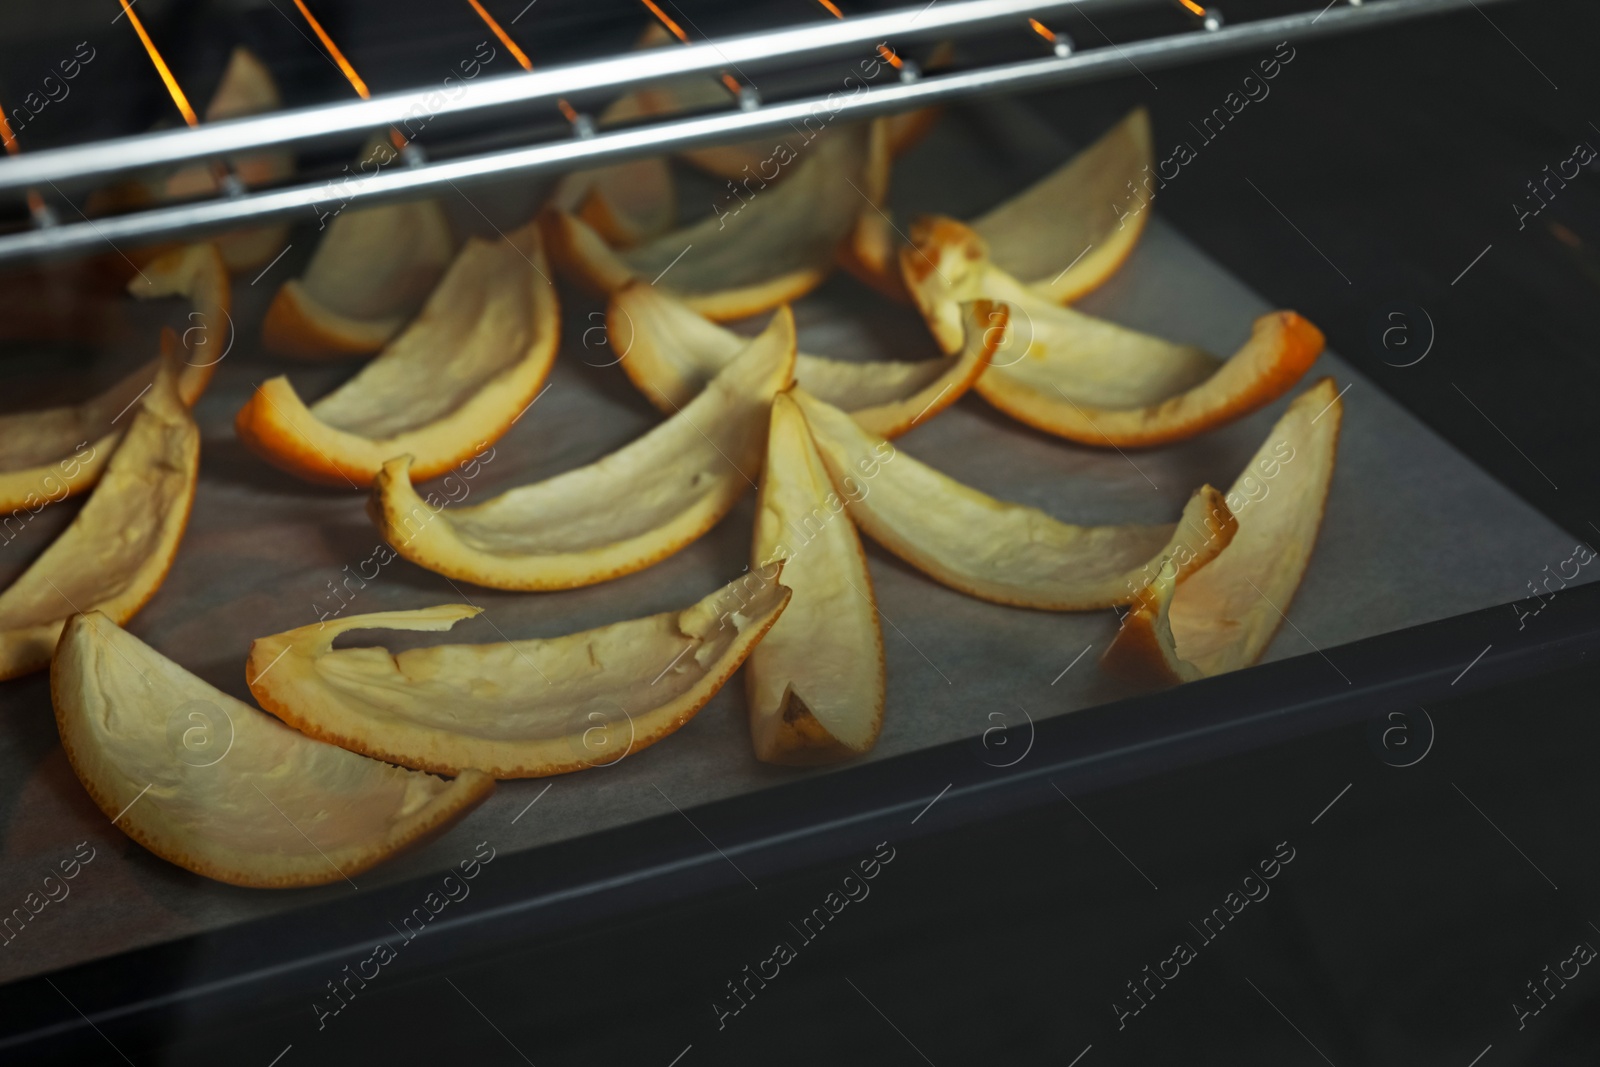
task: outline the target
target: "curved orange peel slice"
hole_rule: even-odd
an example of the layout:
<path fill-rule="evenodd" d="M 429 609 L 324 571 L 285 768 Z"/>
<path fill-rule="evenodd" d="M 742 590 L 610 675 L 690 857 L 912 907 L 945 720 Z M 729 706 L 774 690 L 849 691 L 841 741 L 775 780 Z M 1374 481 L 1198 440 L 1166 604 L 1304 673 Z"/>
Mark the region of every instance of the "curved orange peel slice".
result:
<path fill-rule="evenodd" d="M 759 473 L 772 398 L 791 383 L 795 354 L 794 318 L 784 307 L 757 338 L 674 416 L 622 448 L 589 465 L 503 493 L 480 504 L 449 508 L 425 502 L 412 485 L 409 455 L 385 463 L 374 484 L 369 510 L 385 540 L 401 555 L 432 571 L 479 585 L 517 590 L 551 590 L 586 586 L 638 571 L 682 549 L 722 519 Z"/>
<path fill-rule="evenodd" d="M 131 419 L 130 407 L 150 388 L 162 361 L 158 358 L 145 364 L 103 392 L 78 404 L 0 416 L 0 511 L 9 514 L 25 509 L 35 513 L 45 505 L 76 495 L 94 486 Z M 127 286 L 141 300 L 181 294 L 192 300 L 188 341 L 177 383 L 184 404 L 191 406 L 201 397 L 233 337 L 227 271 L 214 244 L 199 244 L 173 250 L 153 259 Z"/>
<path fill-rule="evenodd" d="M 368 487 L 386 460 L 405 453 L 414 457 L 414 476 L 421 479 L 437 476 L 504 434 L 537 393 L 553 362 L 559 336 L 557 303 L 534 223 L 499 240 L 469 239 L 419 316 L 384 351 L 341 387 L 307 407 L 285 376 L 261 384 L 235 420 L 240 440 L 272 464 L 300 477 L 323 484 Z"/>
<path fill-rule="evenodd" d="M 796 360 L 795 380 L 812 395 L 847 411 L 870 433 L 893 438 L 928 420 L 961 397 L 982 372 L 1005 331 L 991 329 L 991 306 L 981 302 L 966 309 L 965 345 L 958 355 L 915 361 L 847 361 L 799 353 Z M 639 390 L 661 411 L 672 414 L 688 402 L 749 343 L 748 339 L 718 326 L 659 288 L 635 282 L 613 295 L 607 313 L 607 328 L 623 369 Z"/>
<path fill-rule="evenodd" d="M 993 263 L 1031 288 L 1041 298 L 1059 304 L 1070 302 L 1099 286 L 1117 270 L 1136 245 L 1149 218 L 1150 183 L 1154 182 L 1151 132 L 1147 110 L 1140 106 L 1063 166 L 969 224 L 987 242 Z"/>
<path fill-rule="evenodd" d="M 218 171 L 211 162 L 189 165 L 169 174 L 151 172 L 89 193 L 84 210 L 91 217 L 143 208 L 159 202 L 214 196 L 219 192 Z M 236 46 L 204 114 L 206 123 L 275 111 L 282 107 L 281 96 L 268 68 L 247 48 Z M 285 247 L 288 225 L 284 224 L 229 231 L 213 238 L 230 270 L 247 270 L 265 263 Z M 262 152 L 228 157 L 233 174 L 247 187 L 271 183 L 293 173 L 293 156 L 286 152 Z M 128 250 L 127 256 L 113 255 L 113 268 L 119 270 L 169 252 L 178 245 L 164 242 Z"/>
<path fill-rule="evenodd" d="M 752 578 L 758 583 L 781 568 L 783 581 L 793 592 L 788 608 L 752 653 L 746 669 L 747 706 L 755 755 L 765 762 L 793 765 L 827 764 L 864 753 L 874 745 L 882 727 L 885 697 L 885 657 L 871 581 L 861 542 L 811 438 L 803 413 L 787 393 L 773 401 L 766 457 L 758 498 L 751 560 Z"/>
<path fill-rule="evenodd" d="M 237 45 L 203 116 L 207 123 L 279 110 L 282 106 L 281 94 L 268 68 L 250 50 Z M 289 226 L 282 224 L 231 231 L 214 238 L 229 269 L 237 271 L 263 266 L 285 247 Z M 272 183 L 293 173 L 293 155 L 284 151 L 235 156 L 229 160 L 234 174 L 246 187 Z M 181 199 L 214 194 L 219 190 L 215 171 L 209 163 L 180 169 L 166 180 L 164 192 L 167 198 Z"/>
<path fill-rule="evenodd" d="M 1275 311 L 1257 319 L 1245 344 L 1225 361 L 1194 347 L 1170 342 L 1041 299 L 988 260 L 983 240 L 973 231 L 949 219 L 929 219 L 912 232 L 917 244 L 901 253 L 915 299 L 942 345 L 948 346 L 957 334 L 958 298 L 980 293 L 1009 304 L 1012 313 L 1007 336 L 974 388 L 992 404 L 1023 423 L 1082 444 L 1103 447 L 1146 447 L 1182 440 L 1234 420 L 1269 403 L 1293 387 L 1322 352 L 1325 337 L 1314 325 L 1293 311 Z"/>
<path fill-rule="evenodd" d="M 1336 461 L 1343 406 L 1332 378 L 1323 379 L 1292 401 L 1229 491 L 1226 500 L 1237 516 L 1238 530 L 1230 545 L 1200 570 L 1164 562 L 1140 592 L 1102 661 L 1109 671 L 1137 680 L 1171 684 L 1240 669 L 1256 662 L 1274 637 L 1304 576 L 1317 540 Z"/>
<path fill-rule="evenodd" d="M 92 495 L 72 523 L 0 596 L 0 681 L 45 668 L 68 618 L 82 611 L 99 611 L 120 624 L 133 616 L 159 588 L 177 552 L 193 500 L 199 463 L 200 433 L 178 393 L 173 361 L 169 356 L 142 401 L 121 443 L 117 444 Z"/>
<path fill-rule="evenodd" d="M 668 231 L 675 219 L 676 205 L 671 169 L 665 157 L 654 156 L 565 175 L 551 198 L 554 209 L 575 214 L 613 248 L 629 248 Z"/>
<path fill-rule="evenodd" d="M 840 266 L 888 298 L 905 304 L 909 298 L 897 257 L 898 235 L 888 213 L 888 199 L 893 153 L 890 117 L 871 121 L 867 157 L 859 190 L 866 201 L 849 236 L 839 247 L 837 257 Z"/>
<path fill-rule="evenodd" d="M 252 643 L 248 668 L 252 691 L 261 705 L 306 735 L 401 766 L 453 775 L 475 766 L 495 778 L 539 777 L 610 765 L 681 728 L 718 692 L 785 609 L 790 593 L 773 582 L 746 598 L 736 594 L 737 581 L 687 607 L 554 638 L 422 647 L 393 654 L 381 647 L 331 648 L 337 636 L 355 630 L 381 629 L 442 631 L 481 610 L 464 604 L 353 616 L 258 639 Z"/>
<path fill-rule="evenodd" d="M 456 248 L 446 217 L 436 200 L 424 200 L 341 211 L 331 219 L 303 275 L 282 284 L 262 321 L 262 344 L 280 355 L 311 359 L 339 358 L 374 353 L 402 329 L 424 303 L 450 265 Z M 362 165 L 392 157 L 393 147 L 383 141 L 374 143 L 362 157 Z"/>
<path fill-rule="evenodd" d="M 306 736 L 209 685 L 126 632 L 103 613 L 91 612 L 68 621 L 52 664 L 51 691 L 59 733 L 70 764 L 95 803 L 127 835 L 163 859 L 208 878 L 245 887 L 284 888 L 344 881 L 456 822 L 494 792 L 494 779 L 470 769 L 452 782 L 387 765 Z M 201 740 L 222 750 L 216 760 L 187 742 Z"/>
<path fill-rule="evenodd" d="M 833 267 L 837 248 L 851 233 L 864 202 L 856 187 L 865 167 L 869 136 L 864 127 L 827 131 L 782 162 L 793 169 L 783 180 L 723 198 L 712 216 L 624 251 L 611 248 L 586 222 L 567 212 L 553 211 L 544 215 L 551 254 L 577 281 L 599 294 L 611 294 L 637 278 L 667 288 L 705 316 L 721 321 L 754 315 L 800 297 L 822 282 Z"/>
<path fill-rule="evenodd" d="M 1096 610 L 1129 602 L 1138 594 L 1151 565 L 1171 554 L 1178 545 L 1192 546 L 1189 568 L 1201 566 L 1223 549 L 1233 537 L 1236 524 L 1221 494 L 1208 485 L 1195 491 L 1176 524 L 1083 526 L 1064 523 L 1038 509 L 997 500 L 940 473 L 860 429 L 846 414 L 797 390 L 793 394 L 803 410 L 824 461 L 858 528 L 887 549 L 938 582 L 974 597 L 1008 605 L 1054 611 Z"/>

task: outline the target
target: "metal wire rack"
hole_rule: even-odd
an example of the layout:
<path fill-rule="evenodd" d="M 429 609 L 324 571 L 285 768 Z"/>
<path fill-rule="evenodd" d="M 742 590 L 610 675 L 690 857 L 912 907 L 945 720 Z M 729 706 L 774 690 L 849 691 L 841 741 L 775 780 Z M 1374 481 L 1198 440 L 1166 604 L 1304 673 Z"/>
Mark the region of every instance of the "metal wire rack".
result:
<path fill-rule="evenodd" d="M 714 143 L 735 141 L 801 124 L 814 117 L 861 119 L 972 97 L 1082 82 L 1224 56 L 1275 44 L 1364 29 L 1473 6 L 1478 0 L 1337 0 L 1315 9 L 1227 24 L 1218 9 L 1178 0 L 1190 13 L 1172 33 L 1081 48 L 1045 26 L 1050 17 L 1070 10 L 1094 14 L 1162 4 L 1167 0 L 951 0 L 847 19 L 827 0 L 818 0 L 838 19 L 692 43 L 662 10 L 643 0 L 686 44 L 536 70 L 513 48 L 525 71 L 468 81 L 447 96 L 434 87 L 371 96 L 305 6 L 296 2 L 363 98 L 107 140 L 0 158 L 0 202 L 28 202 L 32 224 L 0 237 L 0 263 L 87 254 L 108 246 L 210 234 L 246 224 L 318 211 L 320 205 L 395 201 L 517 174 L 555 173 Z M 410 122 L 425 115 L 431 131 L 462 122 L 493 120 L 499 128 L 524 131 L 525 142 L 442 158 L 413 141 L 395 166 L 337 184 L 303 177 L 277 188 L 250 189 L 226 178 L 225 158 L 258 150 L 351 144 Z M 729 94 L 727 108 L 598 130 L 592 117 L 603 104 L 633 90 L 688 76 L 767 71 L 808 67 L 828 92 L 804 91 L 790 98 L 766 101 L 747 84 Z M 69 201 L 70 192 L 141 170 L 207 161 L 224 174 L 217 195 L 90 220 Z M 932 40 L 956 43 L 994 33 L 1010 33 L 1034 54 L 926 73 L 888 47 Z M 845 93 L 838 90 L 837 60 L 857 53 L 886 57 L 880 76 Z M 39 190 L 52 189 L 64 204 L 59 211 L 43 202 Z M 505 43 L 512 43 L 486 11 L 478 11 Z M 553 127 L 545 118 L 559 107 L 567 122 Z M 165 66 L 146 40 L 159 71 Z"/>

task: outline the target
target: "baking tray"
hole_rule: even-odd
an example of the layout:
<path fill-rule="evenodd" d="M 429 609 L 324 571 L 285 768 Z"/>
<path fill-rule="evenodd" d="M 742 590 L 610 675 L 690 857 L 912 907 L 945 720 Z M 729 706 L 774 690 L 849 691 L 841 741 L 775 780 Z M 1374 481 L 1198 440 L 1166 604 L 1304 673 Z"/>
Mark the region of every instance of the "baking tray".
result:
<path fill-rule="evenodd" d="M 947 784 L 951 807 L 985 787 L 938 780 L 949 766 L 1012 783 L 1084 762 L 1138 774 L 1162 765 L 1151 753 L 1255 744 L 1373 705 L 1374 693 L 1418 693 L 1466 667 L 1460 684 L 1478 685 L 1594 645 L 1576 591 L 1521 631 L 1509 602 L 1527 595 L 1529 583 L 1572 554 L 1573 539 L 1498 485 L 1330 352 L 1312 370 L 1348 384 L 1339 464 L 1316 557 L 1264 667 L 1142 698 L 1094 668 L 1117 623 L 1113 614 L 1056 615 L 1001 608 L 949 592 L 869 545 L 888 653 L 889 705 L 878 749 L 851 769 L 804 772 L 765 767 L 750 757 L 740 685 L 731 685 L 675 737 L 613 765 L 550 781 L 510 782 L 452 833 L 347 885 L 272 894 L 213 884 L 160 861 L 115 831 L 78 786 L 57 744 L 42 676 L 0 690 L 0 899 L 20 899 L 81 841 L 97 850 L 68 901 L 47 910 L 0 955 L 0 980 L 75 967 L 103 1022 L 206 988 L 222 997 L 267 981 L 320 985 L 301 969 L 381 934 L 385 903 L 409 900 L 487 840 L 503 858 L 502 878 L 447 930 L 501 910 L 540 916 L 536 925 L 575 921 L 603 897 L 649 899 L 808 861 L 852 834 L 830 832 L 926 804 Z M 242 663 L 249 638 L 310 622 L 333 602 L 327 588 L 370 557 L 379 542 L 357 495 L 308 487 L 268 468 L 234 441 L 230 420 L 257 381 L 287 371 L 308 398 L 331 388 L 350 368 L 309 368 L 260 355 L 252 335 L 267 296 L 311 247 L 303 230 L 289 255 L 256 284 L 237 279 L 239 336 L 197 412 L 205 441 L 194 520 L 166 586 L 130 626 L 140 637 L 219 687 L 248 701 Z M 908 453 L 997 496 L 1031 503 L 1070 521 L 1170 521 L 1197 484 L 1228 485 L 1284 403 L 1189 444 L 1127 454 L 1082 449 L 1024 429 L 971 397 L 897 443 Z M 549 388 L 468 486 L 480 497 L 593 460 L 657 423 L 594 331 L 597 307 L 565 293 L 566 339 Z M 895 213 L 974 214 L 1066 157 L 1067 147 L 1020 101 L 954 110 L 895 171 Z M 488 618 L 459 625 L 451 639 L 546 636 L 685 605 L 739 573 L 748 552 L 750 499 L 703 540 L 655 568 L 600 587 L 557 594 L 508 594 L 462 587 Z M 1268 305 L 1157 218 L 1127 266 L 1083 307 L 1138 327 L 1230 353 Z M 803 349 L 846 358 L 914 358 L 933 354 L 920 320 L 839 278 L 797 305 Z M 347 611 L 388 610 L 463 599 L 444 579 L 397 559 L 361 590 Z M 44 511 L 0 561 L 7 577 L 71 517 L 66 507 Z M 82 1023 L 57 1001 L 4 1025 L 12 1040 Z M 536 190 L 472 198 L 503 226 L 526 214 Z M 1029 747 L 1026 771 L 1002 769 L 1016 751 Z M 483 225 L 473 206 L 455 204 L 457 217 Z M 43 986 L 12 986 L 24 1003 Z"/>

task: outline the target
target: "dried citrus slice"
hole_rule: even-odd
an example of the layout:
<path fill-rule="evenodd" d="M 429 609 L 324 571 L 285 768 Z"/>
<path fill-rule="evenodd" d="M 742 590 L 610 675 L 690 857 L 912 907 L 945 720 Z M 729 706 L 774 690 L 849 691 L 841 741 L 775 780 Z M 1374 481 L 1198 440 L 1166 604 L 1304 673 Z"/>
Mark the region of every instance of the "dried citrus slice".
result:
<path fill-rule="evenodd" d="M 1208 485 L 1195 491 L 1176 525 L 1081 526 L 1064 523 L 1037 509 L 994 499 L 919 462 L 859 428 L 846 414 L 797 390 L 792 394 L 801 406 L 823 459 L 855 522 L 868 536 L 933 579 L 969 595 L 1003 604 L 1055 611 L 1091 610 L 1130 602 L 1142 587 L 1150 566 L 1185 545 L 1193 552 L 1187 567 L 1198 567 L 1221 551 L 1232 537 L 1236 525 L 1220 493 Z"/>
<path fill-rule="evenodd" d="M 85 203 L 85 213 L 92 217 L 144 208 L 162 201 L 211 196 L 219 192 L 219 171 L 212 162 L 190 165 L 171 173 L 150 172 L 92 192 Z M 236 46 L 203 116 L 208 123 L 281 109 L 282 101 L 270 71 L 247 49 Z M 285 247 L 287 224 L 230 231 L 212 239 L 230 270 L 243 270 L 265 263 Z M 261 185 L 286 177 L 293 172 L 293 156 L 286 152 L 265 152 L 228 157 L 233 175 L 245 186 Z M 114 270 L 132 263 L 141 264 L 178 246 L 167 242 L 128 250 L 113 257 Z"/>
<path fill-rule="evenodd" d="M 93 612 L 68 620 L 52 665 L 51 690 L 61 742 L 75 773 L 97 805 L 127 835 L 162 858 L 198 874 L 235 885 L 263 888 L 311 886 L 348 879 L 451 825 L 493 793 L 494 779 L 471 769 L 452 782 L 394 767 L 308 737 L 209 685 L 126 632 L 103 613 Z"/>
<path fill-rule="evenodd" d="M 418 479 L 437 476 L 503 434 L 537 393 L 554 359 L 559 334 L 557 304 L 534 223 L 500 240 L 469 239 L 421 313 L 383 352 L 343 386 L 307 407 L 283 375 L 261 384 L 235 420 L 240 440 L 271 463 L 301 477 L 324 484 L 368 486 L 386 459 L 410 453 Z"/>
<path fill-rule="evenodd" d="M 811 394 L 848 412 L 869 432 L 892 438 L 935 416 L 965 393 L 981 372 L 1005 331 L 991 329 L 991 306 L 981 302 L 966 309 L 965 345 L 958 356 L 915 361 L 846 361 L 800 353 L 796 359 L 795 380 Z M 645 397 L 668 414 L 682 407 L 749 344 L 749 339 L 718 326 L 659 288 L 635 282 L 614 294 L 607 312 L 607 328 L 623 369 Z"/>
<path fill-rule="evenodd" d="M 870 750 L 881 731 L 885 696 L 885 659 L 872 586 L 860 540 L 813 442 L 800 409 L 787 393 L 774 399 L 757 509 L 751 561 L 755 582 L 763 583 L 781 568 L 783 583 L 794 591 L 788 607 L 752 655 L 746 670 L 749 720 L 756 756 L 766 762 L 804 766 L 833 762 Z"/>
<path fill-rule="evenodd" d="M 1297 313 L 1282 310 L 1257 318 L 1247 342 L 1224 362 L 1193 346 L 1172 343 L 1043 300 L 988 260 L 983 241 L 973 231 L 949 219 L 932 219 L 913 231 L 915 245 L 902 251 L 902 261 L 916 301 L 942 345 L 949 346 L 959 335 L 957 298 L 979 293 L 1007 303 L 1012 309 L 1008 334 L 975 387 L 984 398 L 1022 423 L 1087 445 L 1121 447 L 1153 446 L 1188 438 L 1255 410 L 1282 395 L 1299 380 L 1323 350 L 1323 333 Z"/>
<path fill-rule="evenodd" d="M 680 412 L 629 444 L 588 466 L 508 491 L 479 504 L 453 508 L 429 505 L 412 486 L 409 455 L 385 463 L 375 482 L 369 510 L 386 540 L 404 557 L 449 577 L 498 588 L 532 590 L 564 589 L 588 585 L 638 571 L 670 555 L 704 534 L 726 514 L 759 472 L 772 398 L 791 383 L 795 353 L 794 319 L 786 308 Z"/>
<path fill-rule="evenodd" d="M 664 738 L 684 725 L 718 692 L 785 609 L 790 590 L 772 582 L 746 596 L 736 581 L 688 607 L 554 638 L 422 647 L 391 654 L 385 647 L 332 648 L 341 633 L 373 629 L 441 631 L 479 613 L 480 608 L 458 605 L 351 616 L 253 641 L 247 670 L 253 693 L 262 706 L 307 735 L 401 766 L 454 775 L 474 766 L 497 778 L 538 777 L 609 765 Z"/>
<path fill-rule="evenodd" d="M 670 230 L 676 217 L 675 185 L 669 160 L 664 156 L 653 156 L 566 174 L 557 184 L 551 199 L 552 207 L 577 215 L 613 247 L 627 248 Z M 603 109 L 597 123 L 601 129 L 638 119 L 646 113 L 637 93 L 628 93 Z M 655 43 L 648 34 L 638 47 L 648 47 Z"/>
<path fill-rule="evenodd" d="M 174 360 L 168 357 L 142 401 L 122 441 L 116 447 L 93 494 L 69 526 L 0 596 L 0 681 L 46 667 L 66 619 L 80 611 L 99 610 L 120 624 L 138 611 L 163 583 L 187 524 L 198 472 L 200 433 L 178 393 Z"/>
<path fill-rule="evenodd" d="M 825 131 L 774 165 L 793 169 L 784 179 L 720 198 L 711 217 L 623 251 L 612 249 L 591 226 L 569 213 L 554 211 L 546 214 L 551 253 L 579 282 L 602 294 L 612 293 L 636 278 L 670 289 L 703 315 L 719 320 L 747 317 L 799 297 L 819 284 L 832 268 L 838 246 L 851 232 L 864 203 L 858 188 L 866 164 L 869 136 L 864 126 Z"/>
<path fill-rule="evenodd" d="M 94 486 L 131 418 L 130 407 L 149 389 L 161 362 L 158 358 L 142 366 L 100 394 L 78 404 L 0 416 L 0 512 L 12 513 L 22 508 L 35 513 L 47 503 L 65 499 Z M 129 291 L 142 299 L 181 294 L 193 301 L 177 387 L 185 404 L 192 406 L 204 391 L 232 339 L 228 274 L 214 245 L 205 244 L 172 250 L 149 263 L 129 284 Z"/>
<path fill-rule="evenodd" d="M 1143 447 L 1178 441 L 1232 421 L 1267 404 L 1289 390 L 1321 354 L 1325 338 L 1315 326 L 1293 311 L 1276 311 L 1260 317 L 1252 324 L 1250 337 L 1230 358 L 1221 362 L 1198 348 L 1165 341 L 1068 309 L 1040 303 L 1013 313 L 1018 347 L 1026 343 L 1026 351 L 995 360 L 974 386 L 985 399 L 1016 419 L 1034 427 L 1090 446 Z"/>
<path fill-rule="evenodd" d="M 578 217 L 613 248 L 629 248 L 669 230 L 675 218 L 676 204 L 670 166 L 664 157 L 647 157 L 605 167 L 572 173 L 564 177 L 553 196 L 552 206 Z"/>
<path fill-rule="evenodd" d="M 1137 243 L 1150 216 L 1148 203 L 1153 194 L 1151 134 L 1147 110 L 1140 106 L 1089 147 L 1032 186 L 970 223 L 988 244 L 994 264 L 1032 288 L 1041 298 L 1060 304 L 1072 301 L 1099 286 L 1121 265 Z"/>
<path fill-rule="evenodd" d="M 890 118 L 880 118 L 871 122 L 867 158 L 859 191 L 866 201 L 849 236 L 839 247 L 837 257 L 840 266 L 890 299 L 904 303 L 909 299 L 897 256 L 898 235 L 887 211 L 892 158 Z"/>
<path fill-rule="evenodd" d="M 318 359 L 363 355 L 380 350 L 423 305 L 452 260 L 455 247 L 445 215 L 436 200 L 419 200 L 367 208 L 325 211 L 321 219 L 322 238 L 302 277 L 284 282 L 267 311 L 262 328 L 263 344 L 271 351 L 290 356 Z M 357 165 L 364 174 L 393 163 L 396 150 L 385 140 L 371 143 Z"/>
<path fill-rule="evenodd" d="M 1325 378 L 1292 401 L 1229 491 L 1226 501 L 1237 517 L 1238 530 L 1230 545 L 1206 566 L 1191 573 L 1176 565 L 1156 566 L 1103 658 L 1107 668 L 1123 675 L 1149 681 L 1176 682 L 1228 672 L 1255 663 L 1273 638 L 1303 577 L 1316 542 L 1335 465 L 1343 408 L 1332 378 Z"/>
<path fill-rule="evenodd" d="M 207 123 L 279 110 L 283 104 L 278 88 L 266 66 L 246 48 L 235 47 L 219 84 L 203 115 Z M 214 239 L 229 269 L 244 270 L 265 264 L 285 247 L 289 225 L 283 224 L 228 232 Z M 229 159 L 234 175 L 246 186 L 268 184 L 293 173 L 293 156 L 285 151 L 236 156 Z M 216 172 L 210 164 L 200 164 L 177 171 L 165 181 L 165 196 L 177 200 L 216 193 L 218 186 Z"/>

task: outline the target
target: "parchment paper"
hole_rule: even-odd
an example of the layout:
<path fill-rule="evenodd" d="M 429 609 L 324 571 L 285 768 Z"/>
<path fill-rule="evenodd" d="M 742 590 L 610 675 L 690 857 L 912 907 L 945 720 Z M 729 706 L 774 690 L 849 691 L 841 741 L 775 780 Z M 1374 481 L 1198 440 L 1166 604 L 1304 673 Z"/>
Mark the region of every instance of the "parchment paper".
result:
<path fill-rule="evenodd" d="M 1305 380 L 1328 374 L 1349 385 L 1336 478 L 1312 566 L 1267 659 L 1284 658 L 1519 598 L 1542 567 L 1570 556 L 1571 539 L 1458 454 L 1330 353 Z M 306 624 L 336 606 L 328 585 L 357 570 L 380 543 L 357 493 L 312 488 L 268 467 L 234 440 L 231 420 L 255 383 L 286 371 L 309 402 L 355 370 L 276 361 L 257 352 L 258 318 L 274 287 L 303 264 L 315 232 L 302 228 L 292 251 L 258 283 L 236 278 L 238 338 L 197 412 L 203 431 L 202 473 L 191 525 L 167 584 L 129 626 L 143 640 L 224 690 L 249 702 L 243 663 L 250 638 Z M 0 687 L 0 913 L 8 912 L 83 841 L 97 850 L 62 902 L 51 904 L 0 952 L 0 978 L 10 979 L 351 893 L 349 884 L 286 892 L 244 890 L 207 881 L 159 860 L 114 829 L 81 789 L 58 746 L 44 674 Z M 1010 609 L 973 600 L 935 584 L 868 543 L 870 566 L 884 620 L 889 692 L 885 729 L 871 760 L 983 732 L 989 711 L 1021 704 L 1037 719 L 1125 696 L 1096 666 L 1117 622 L 1111 612 L 1067 616 Z M 1181 446 L 1123 454 L 1074 446 L 1016 425 L 973 395 L 896 444 L 907 453 L 997 497 L 1028 502 L 1072 522 L 1170 521 L 1202 481 L 1227 488 L 1285 403 Z M 737 678 L 680 733 L 615 765 L 547 781 L 508 782 L 461 826 L 425 847 L 355 879 L 363 888 L 446 868 L 486 839 L 502 852 L 529 848 L 672 811 L 787 781 L 800 772 L 756 763 L 747 738 L 742 680 Z M 589 331 L 604 320 L 564 288 L 565 342 L 548 389 L 469 484 L 473 500 L 595 460 L 659 421 Z M 555 635 L 686 605 L 738 574 L 747 559 L 753 505 L 749 496 L 725 521 L 689 549 L 641 573 L 593 588 L 554 594 L 516 594 L 462 587 L 488 615 L 459 625 L 447 640 L 479 641 Z M 1133 326 L 1230 354 L 1269 305 L 1156 218 L 1127 266 L 1081 306 Z M 1015 104 L 952 114 L 895 170 L 896 219 L 929 209 L 970 216 L 1065 157 L 1065 148 Z M 839 277 L 798 304 L 802 350 L 840 357 L 913 358 L 935 354 L 918 317 Z M 400 609 L 462 600 L 446 580 L 398 558 L 357 593 L 347 613 Z M 7 361 L 58 402 L 129 363 L 64 359 L 59 382 L 18 357 Z M 70 520 L 75 505 L 50 507 L 0 553 L 0 580 L 8 581 Z M 696 204 L 689 184 L 685 213 L 709 212 Z M 458 202 L 456 217 L 482 221 Z"/>

